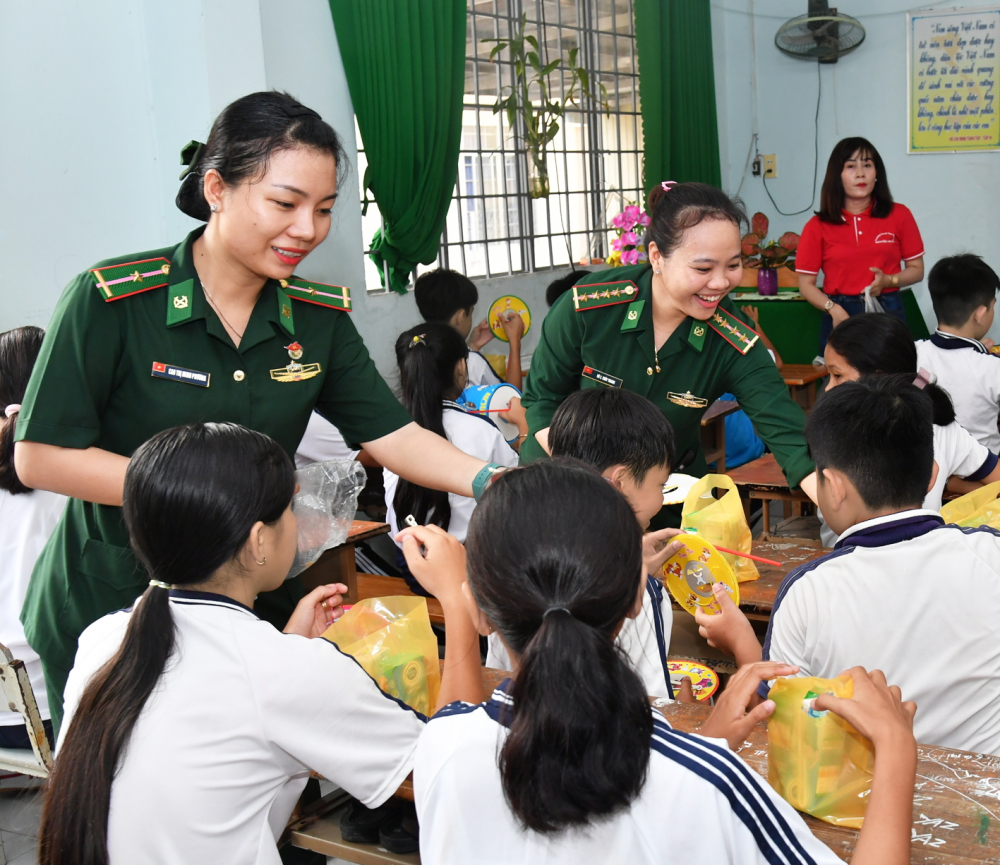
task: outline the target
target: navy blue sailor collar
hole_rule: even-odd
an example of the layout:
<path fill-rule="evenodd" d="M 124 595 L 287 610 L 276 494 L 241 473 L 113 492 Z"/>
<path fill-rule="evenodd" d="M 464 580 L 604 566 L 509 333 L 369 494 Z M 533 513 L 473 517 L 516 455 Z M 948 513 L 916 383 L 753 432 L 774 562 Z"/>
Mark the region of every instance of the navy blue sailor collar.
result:
<path fill-rule="evenodd" d="M 169 597 L 171 601 L 187 605 L 225 606 L 244 611 L 257 618 L 256 614 L 252 609 L 230 597 L 215 593 L 184 589 L 169 589 Z"/>
<path fill-rule="evenodd" d="M 962 349 L 972 349 L 978 353 L 989 354 L 988 349 L 978 340 L 947 333 L 937 330 L 931 335 L 930 340 L 932 344 L 939 348 L 947 350 Z"/>
<path fill-rule="evenodd" d="M 509 728 L 513 718 L 513 700 L 509 693 L 513 683 L 513 678 L 506 678 L 495 689 L 490 699 L 483 706 L 489 716 L 498 723 Z"/>
<path fill-rule="evenodd" d="M 834 550 L 852 546 L 873 548 L 891 545 L 919 537 L 945 524 L 939 513 L 923 508 L 908 510 L 861 522 L 845 531 L 834 546 Z"/>

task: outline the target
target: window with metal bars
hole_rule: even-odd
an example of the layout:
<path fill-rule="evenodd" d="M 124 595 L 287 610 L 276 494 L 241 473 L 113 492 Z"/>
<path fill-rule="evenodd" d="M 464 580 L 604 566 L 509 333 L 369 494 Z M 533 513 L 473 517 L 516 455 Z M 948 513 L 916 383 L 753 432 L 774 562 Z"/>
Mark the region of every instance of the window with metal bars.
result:
<path fill-rule="evenodd" d="M 438 261 L 418 268 L 417 273 L 440 266 L 451 268 L 476 279 L 558 268 L 577 263 L 603 260 L 610 252 L 610 221 L 628 202 L 641 203 L 642 133 L 632 0 L 469 0 L 466 72 L 462 138 L 455 192 L 443 233 Z M 501 88 L 513 84 L 513 68 L 504 50 L 490 63 L 491 39 L 508 38 L 525 14 L 527 34 L 535 35 L 541 45 L 543 63 L 578 48 L 577 62 L 588 70 L 596 93 L 598 80 L 606 89 L 607 111 L 583 94 L 567 106 L 558 133 L 546 149 L 551 191 L 547 198 L 531 199 L 528 192 L 527 158 L 522 138 L 509 127 L 505 113 L 492 111 Z M 367 243 L 382 220 L 375 205 L 370 205 L 362 226 Z M 383 292 L 376 269 L 366 256 L 366 283 L 369 291 Z M 568 72 L 562 81 L 553 75 L 554 96 L 561 99 L 570 82 Z M 359 152 L 358 178 L 365 176 L 364 151 Z"/>

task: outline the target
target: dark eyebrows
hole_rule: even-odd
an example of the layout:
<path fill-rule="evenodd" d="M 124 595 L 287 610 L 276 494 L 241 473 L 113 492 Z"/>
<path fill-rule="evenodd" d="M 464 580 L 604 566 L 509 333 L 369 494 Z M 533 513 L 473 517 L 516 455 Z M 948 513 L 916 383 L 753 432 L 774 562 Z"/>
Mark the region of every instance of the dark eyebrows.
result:
<path fill-rule="evenodd" d="M 716 264 L 719 262 L 711 257 L 703 256 L 692 260 L 691 264 Z M 741 257 L 739 253 L 735 253 L 727 262 L 731 262 Z"/>
<path fill-rule="evenodd" d="M 307 197 L 307 193 L 293 186 L 284 184 L 272 184 L 273 187 L 283 189 L 303 197 Z M 321 201 L 336 200 L 338 196 L 338 193 L 333 193 L 321 199 Z"/>

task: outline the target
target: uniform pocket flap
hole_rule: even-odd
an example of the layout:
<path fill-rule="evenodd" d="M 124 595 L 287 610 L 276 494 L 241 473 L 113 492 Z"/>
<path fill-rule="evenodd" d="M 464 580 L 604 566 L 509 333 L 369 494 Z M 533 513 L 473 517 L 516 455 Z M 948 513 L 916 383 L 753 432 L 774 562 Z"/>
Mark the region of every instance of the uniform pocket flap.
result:
<path fill-rule="evenodd" d="M 109 586 L 119 590 L 129 590 L 141 587 L 142 575 L 137 561 L 131 549 L 108 544 L 88 537 L 85 542 L 81 555 L 79 568 L 80 572 L 99 580 Z"/>

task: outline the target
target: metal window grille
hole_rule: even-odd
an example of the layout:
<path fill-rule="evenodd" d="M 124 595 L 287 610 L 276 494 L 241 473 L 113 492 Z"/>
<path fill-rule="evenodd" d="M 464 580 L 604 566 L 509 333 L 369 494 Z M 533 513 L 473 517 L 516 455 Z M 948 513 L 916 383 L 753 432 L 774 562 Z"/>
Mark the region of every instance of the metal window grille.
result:
<path fill-rule="evenodd" d="M 610 251 L 610 220 L 629 202 L 641 203 L 642 134 L 632 0 L 469 0 L 463 132 L 455 192 L 447 218 L 437 263 L 417 268 L 449 267 L 476 278 L 545 270 L 606 257 Z M 501 87 L 513 83 L 513 69 L 504 50 L 492 64 L 488 59 L 492 45 L 481 40 L 509 37 L 525 13 L 528 33 L 537 36 L 546 61 L 579 48 L 578 63 L 606 88 L 609 113 L 580 93 L 576 103 L 568 105 L 557 135 L 548 147 L 549 197 L 532 200 L 528 194 L 527 155 L 521 138 L 510 129 L 504 113 L 493 114 L 493 106 Z M 363 227 L 366 242 L 381 224 L 377 209 L 370 205 Z M 366 282 L 370 291 L 382 291 L 376 269 L 366 258 Z M 553 74 L 554 96 L 562 97 L 569 82 L 568 74 L 560 83 Z M 359 179 L 364 175 L 364 152 L 359 153 Z"/>

